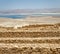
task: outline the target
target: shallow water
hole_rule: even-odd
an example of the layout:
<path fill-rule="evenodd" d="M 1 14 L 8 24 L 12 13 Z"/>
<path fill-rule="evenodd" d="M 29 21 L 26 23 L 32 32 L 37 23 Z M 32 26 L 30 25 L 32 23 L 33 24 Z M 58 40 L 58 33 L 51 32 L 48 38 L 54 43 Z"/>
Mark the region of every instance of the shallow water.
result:
<path fill-rule="evenodd" d="M 19 14 L 10 14 L 12 15 L 8 14 L 6 15 L 4 14 L 2 15 L 0 15 L 0 17 L 5 18 L 27 18 L 25 17 L 29 16 L 29 14 L 26 15 L 22 14 L 23 15 Z M 60 13 L 36 13 L 38 14 L 34 13 L 36 14 L 30 14 L 31 17 L 32 16 L 51 16 L 56 17 L 60 17 Z"/>
<path fill-rule="evenodd" d="M 25 15 L 0 15 L 0 17 L 9 18 L 25 18 L 27 16 Z"/>

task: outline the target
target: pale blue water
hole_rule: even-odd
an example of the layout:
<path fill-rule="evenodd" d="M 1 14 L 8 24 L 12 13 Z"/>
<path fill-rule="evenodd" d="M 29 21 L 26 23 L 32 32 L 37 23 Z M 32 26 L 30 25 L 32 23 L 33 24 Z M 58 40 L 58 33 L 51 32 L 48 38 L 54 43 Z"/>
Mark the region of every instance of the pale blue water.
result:
<path fill-rule="evenodd" d="M 24 18 L 28 16 L 26 15 L 0 15 L 0 17 L 11 18 Z"/>
<path fill-rule="evenodd" d="M 22 15 L 18 14 L 20 15 L 14 14 L 16 15 L 0 15 L 0 19 L 1 17 L 5 18 L 3 17 L 8 18 L 15 18 L 13 19 L 18 18 L 25 18 L 29 15 Z M 58 14 L 54 14 L 50 13 L 52 14 L 33 14 L 29 16 L 51 16 L 60 17 L 60 13 Z"/>

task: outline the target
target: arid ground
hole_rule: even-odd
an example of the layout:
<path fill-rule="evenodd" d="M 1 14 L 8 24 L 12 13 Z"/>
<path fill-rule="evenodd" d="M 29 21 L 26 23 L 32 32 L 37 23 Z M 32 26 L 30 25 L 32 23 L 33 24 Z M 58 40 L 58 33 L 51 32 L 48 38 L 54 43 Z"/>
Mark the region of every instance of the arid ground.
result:
<path fill-rule="evenodd" d="M 10 19 L 4 18 L 0 18 L 0 54 L 60 54 L 60 18 L 56 18 L 51 16 L 47 16 L 45 17 L 28 17 L 24 19 L 12 19 L 8 18 Z"/>

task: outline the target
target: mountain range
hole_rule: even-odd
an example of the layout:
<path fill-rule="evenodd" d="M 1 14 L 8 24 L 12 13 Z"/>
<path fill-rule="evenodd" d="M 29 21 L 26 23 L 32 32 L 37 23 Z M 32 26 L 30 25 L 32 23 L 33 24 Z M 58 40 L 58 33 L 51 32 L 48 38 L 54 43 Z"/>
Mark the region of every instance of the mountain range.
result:
<path fill-rule="evenodd" d="M 2 13 L 3 14 L 16 13 L 60 13 L 60 8 L 53 8 L 47 9 L 48 8 L 44 9 L 19 9 L 7 10 L 0 10 L 0 15 Z"/>

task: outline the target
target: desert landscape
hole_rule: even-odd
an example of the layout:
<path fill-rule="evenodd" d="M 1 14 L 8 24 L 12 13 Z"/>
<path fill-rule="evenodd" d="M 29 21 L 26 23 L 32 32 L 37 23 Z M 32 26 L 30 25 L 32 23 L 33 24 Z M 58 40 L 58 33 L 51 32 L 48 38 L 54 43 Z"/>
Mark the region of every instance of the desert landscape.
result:
<path fill-rule="evenodd" d="M 0 54 L 60 54 L 60 0 L 0 0 Z"/>
<path fill-rule="evenodd" d="M 8 54 L 60 54 L 60 20 L 59 16 L 58 18 L 50 16 L 44 16 L 40 17 L 38 16 L 34 17 L 32 16 L 28 16 L 28 17 L 23 19 L 19 19 L 5 18 L 0 18 L 0 53 L 5 54 L 3 53 Z"/>

